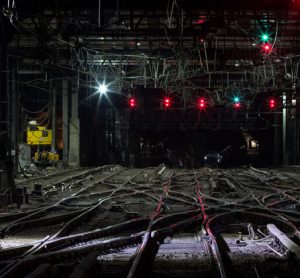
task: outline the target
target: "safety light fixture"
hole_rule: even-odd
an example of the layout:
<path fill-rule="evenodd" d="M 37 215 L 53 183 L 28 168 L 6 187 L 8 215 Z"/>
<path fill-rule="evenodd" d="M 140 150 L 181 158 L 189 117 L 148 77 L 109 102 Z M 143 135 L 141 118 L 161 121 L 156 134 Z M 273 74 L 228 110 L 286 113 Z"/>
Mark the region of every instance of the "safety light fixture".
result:
<path fill-rule="evenodd" d="M 98 92 L 101 94 L 106 94 L 107 90 L 108 90 L 107 85 L 106 86 L 103 82 L 102 84 L 99 84 L 98 88 Z"/>

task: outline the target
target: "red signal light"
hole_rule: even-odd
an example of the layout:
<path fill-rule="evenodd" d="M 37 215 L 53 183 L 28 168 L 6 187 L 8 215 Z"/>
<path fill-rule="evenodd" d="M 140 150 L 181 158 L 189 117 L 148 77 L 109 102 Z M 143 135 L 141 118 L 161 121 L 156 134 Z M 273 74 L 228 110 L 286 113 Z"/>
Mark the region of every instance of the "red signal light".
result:
<path fill-rule="evenodd" d="M 165 108 L 169 108 L 171 104 L 170 98 L 166 97 L 165 99 L 164 97 L 164 106 Z"/>
<path fill-rule="evenodd" d="M 234 104 L 234 108 L 239 109 L 241 106 L 242 105 L 238 102 Z"/>
<path fill-rule="evenodd" d="M 267 53 L 271 51 L 271 44 L 268 43 L 264 43 L 262 46 L 262 50 Z"/>
<path fill-rule="evenodd" d="M 129 100 L 129 104 L 130 108 L 134 108 L 136 106 L 136 102 L 134 98 L 130 98 Z"/>
<path fill-rule="evenodd" d="M 275 107 L 275 101 L 276 100 L 272 99 L 269 101 L 269 105 L 271 109 L 274 109 Z"/>
<path fill-rule="evenodd" d="M 204 109 L 205 107 L 205 99 L 204 98 L 200 98 L 199 101 L 199 107 L 200 109 Z"/>

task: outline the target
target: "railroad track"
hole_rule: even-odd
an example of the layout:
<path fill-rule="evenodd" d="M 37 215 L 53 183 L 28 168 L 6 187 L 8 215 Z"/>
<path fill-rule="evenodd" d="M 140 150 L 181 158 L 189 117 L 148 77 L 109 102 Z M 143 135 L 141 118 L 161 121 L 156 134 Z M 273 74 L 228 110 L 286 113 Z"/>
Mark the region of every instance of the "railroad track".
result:
<path fill-rule="evenodd" d="M 95 271 L 105 277 L 187 277 L 198 275 L 205 277 L 248 277 L 269 277 L 273 273 L 280 273 L 286 263 L 292 266 L 287 271 L 287 277 L 297 277 L 299 253 L 299 231 L 300 215 L 298 211 L 300 193 L 295 179 L 281 179 L 272 171 L 264 171 L 253 168 L 241 170 L 200 169 L 192 171 L 160 168 L 131 169 L 122 168 L 95 170 L 69 179 L 65 184 L 67 190 L 62 194 L 58 194 L 51 205 L 18 215 L 11 215 L 2 226 L 2 245 L 0 251 L 0 277 L 21 277 L 26 274 L 35 273 L 47 273 L 58 265 L 62 267 L 61 277 L 69 277 L 76 272 L 81 273 L 81 268 L 91 272 Z M 22 233 L 28 240 L 11 248 L 3 242 L 11 237 L 20 238 Z M 38 223 L 42 223 L 36 229 L 31 228 Z"/>

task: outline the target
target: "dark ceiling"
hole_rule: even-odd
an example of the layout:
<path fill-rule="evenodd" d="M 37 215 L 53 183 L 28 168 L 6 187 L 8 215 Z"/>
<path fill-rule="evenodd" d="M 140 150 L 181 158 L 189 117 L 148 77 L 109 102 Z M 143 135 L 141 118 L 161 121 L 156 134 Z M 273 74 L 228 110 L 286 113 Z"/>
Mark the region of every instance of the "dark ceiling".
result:
<path fill-rule="evenodd" d="M 164 88 L 183 96 L 185 102 L 188 98 L 187 90 L 191 96 L 199 87 L 209 92 L 216 103 L 223 103 L 225 99 L 235 91 L 239 91 L 249 100 L 248 107 L 257 93 L 270 92 L 284 89 L 294 91 L 295 87 L 300 87 L 299 70 L 300 20 L 300 13 L 292 9 L 300 8 L 300 0 L 254 0 L 250 1 L 216 0 L 205 1 L 187 0 L 156 0 L 148 1 L 126 0 L 91 0 L 87 1 L 55 0 L 43 1 L 39 0 L 17 1 L 15 9 L 8 9 L 4 12 L 6 36 L 10 34 L 9 30 L 13 29 L 14 39 L 9 41 L 9 54 L 13 57 L 18 57 L 19 71 L 24 79 L 32 79 L 32 74 L 52 74 L 55 78 L 59 68 L 59 75 L 77 75 L 77 70 L 94 80 L 96 76 L 109 76 L 114 82 L 116 91 L 129 91 L 138 86 Z M 260 36 L 264 32 L 268 32 L 270 39 L 268 47 L 271 51 L 265 52 Z M 2 1 L 4 7 L 13 1 Z"/>
<path fill-rule="evenodd" d="M 226 0 L 211 0 L 207 1 L 191 0 L 176 0 L 177 4 L 184 9 L 239 9 L 243 8 L 248 9 L 273 9 L 271 10 L 278 9 L 297 8 L 299 0 L 250 0 L 246 1 Z M 52 0 L 48 1 L 34 0 L 29 0 L 25 1 L 16 1 L 17 7 L 23 10 L 33 10 L 41 8 L 54 8 L 58 9 L 71 8 L 96 8 L 99 4 L 99 0 L 91 0 L 87 1 L 77 0 Z M 170 6 L 172 1 L 162 0 L 141 1 L 137 0 L 101 0 L 101 5 L 105 8 L 116 8 L 117 6 L 121 9 L 157 9 L 164 8 L 169 4 Z M 2 0 L 2 2 L 6 2 L 6 0 Z"/>

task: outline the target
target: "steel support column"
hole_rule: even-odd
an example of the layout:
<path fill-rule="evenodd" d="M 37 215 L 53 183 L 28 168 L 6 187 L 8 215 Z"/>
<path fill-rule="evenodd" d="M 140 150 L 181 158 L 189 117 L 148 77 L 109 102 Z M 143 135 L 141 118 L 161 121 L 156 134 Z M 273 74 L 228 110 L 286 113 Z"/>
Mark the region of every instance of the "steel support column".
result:
<path fill-rule="evenodd" d="M 63 82 L 63 160 L 64 164 L 68 164 L 69 143 L 69 126 L 68 107 L 68 80 L 64 79 Z"/>
<path fill-rule="evenodd" d="M 11 111 L 10 115 L 11 119 L 9 122 L 10 126 L 9 131 L 10 129 L 11 154 L 12 158 L 13 169 L 12 170 L 12 174 L 15 175 L 18 169 L 18 165 L 19 133 L 19 105 L 18 88 L 17 83 L 18 85 L 17 74 L 17 69 L 18 65 L 17 61 L 13 59 L 9 65 L 10 65 L 11 81 L 11 86 L 9 86 L 10 90 L 11 98 Z"/>
<path fill-rule="evenodd" d="M 287 165 L 288 164 L 288 160 L 286 144 L 286 133 L 287 117 L 286 100 L 286 95 L 287 94 L 283 93 L 282 98 L 282 106 L 283 104 L 282 113 L 282 149 L 283 161 L 283 165 Z"/>
<path fill-rule="evenodd" d="M 273 158 L 273 162 L 274 166 L 279 166 L 280 164 L 281 158 L 280 160 L 281 152 L 281 140 L 280 121 L 280 117 L 278 113 L 274 113 L 274 124 L 273 128 L 274 132 L 274 147 Z"/>
<path fill-rule="evenodd" d="M 51 151 L 54 152 L 56 151 L 56 88 L 55 88 L 52 83 L 51 90 L 52 88 L 52 140 Z"/>
<path fill-rule="evenodd" d="M 80 124 L 78 116 L 78 96 L 80 84 L 80 76 L 79 71 L 72 91 L 72 105 L 70 125 L 70 135 L 69 156 L 69 165 L 75 167 L 79 167 L 80 165 Z"/>

